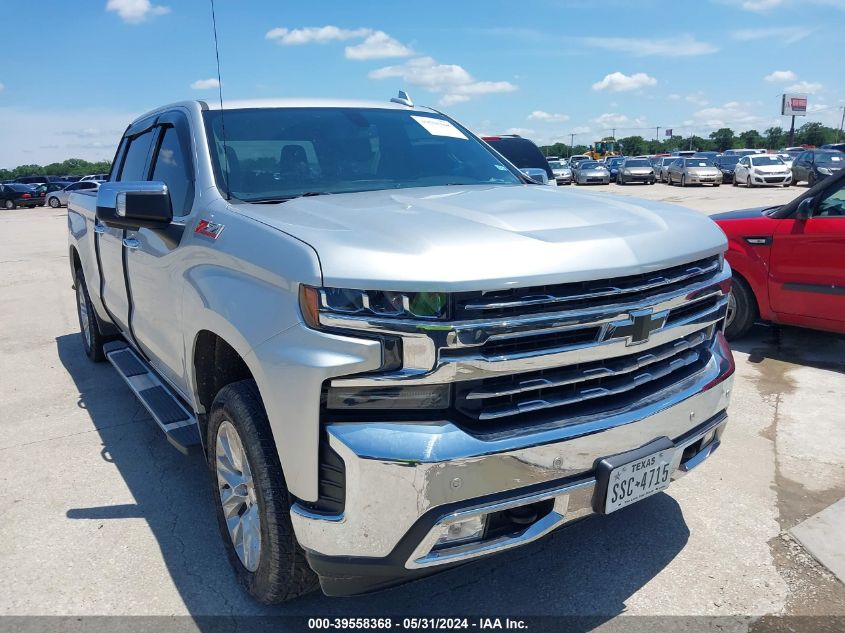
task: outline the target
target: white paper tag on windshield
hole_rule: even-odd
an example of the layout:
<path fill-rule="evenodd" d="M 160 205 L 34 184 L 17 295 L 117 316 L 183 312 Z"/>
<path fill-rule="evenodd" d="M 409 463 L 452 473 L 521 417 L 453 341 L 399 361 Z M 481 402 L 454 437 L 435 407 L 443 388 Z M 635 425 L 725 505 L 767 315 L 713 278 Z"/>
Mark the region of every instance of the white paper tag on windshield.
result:
<path fill-rule="evenodd" d="M 411 117 L 427 130 L 430 134 L 438 136 L 445 136 L 467 140 L 466 136 L 450 122 L 446 120 L 428 117 L 411 115 Z"/>

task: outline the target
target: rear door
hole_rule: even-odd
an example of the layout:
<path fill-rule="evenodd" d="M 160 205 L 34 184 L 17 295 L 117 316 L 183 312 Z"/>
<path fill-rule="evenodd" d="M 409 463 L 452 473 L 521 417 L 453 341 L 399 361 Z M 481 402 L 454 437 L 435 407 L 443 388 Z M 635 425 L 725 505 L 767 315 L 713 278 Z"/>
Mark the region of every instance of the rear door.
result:
<path fill-rule="evenodd" d="M 838 323 L 840 328 L 845 328 L 845 181 L 838 179 L 837 183 L 819 195 L 812 217 L 805 219 L 786 218 L 782 220 L 774 237 L 771 255 L 770 298 L 773 310 L 784 315 L 797 315 L 816 322 L 817 327 L 830 330 L 831 323 Z"/>
<path fill-rule="evenodd" d="M 101 286 L 100 291 L 103 303 L 115 324 L 126 334 L 131 337 L 129 314 L 130 307 L 124 262 L 124 243 L 125 230 L 113 228 L 97 223 L 95 229 L 101 274 Z M 120 181 L 133 181 L 146 180 L 155 134 L 150 122 L 131 127 L 123 141 L 126 145 L 120 166 L 116 166 L 114 179 Z M 86 184 L 80 181 L 79 185 Z"/>
<path fill-rule="evenodd" d="M 156 128 L 154 150 L 148 174 L 142 180 L 163 182 L 169 189 L 173 211 L 173 222 L 164 229 L 143 229 L 126 232 L 126 264 L 131 296 L 131 316 L 132 330 L 138 345 L 154 366 L 172 385 L 186 393 L 184 340 L 180 323 L 183 280 L 180 275 L 179 248 L 187 219 L 192 210 L 194 198 L 194 172 L 189 125 L 185 115 L 178 111 L 161 115 Z"/>

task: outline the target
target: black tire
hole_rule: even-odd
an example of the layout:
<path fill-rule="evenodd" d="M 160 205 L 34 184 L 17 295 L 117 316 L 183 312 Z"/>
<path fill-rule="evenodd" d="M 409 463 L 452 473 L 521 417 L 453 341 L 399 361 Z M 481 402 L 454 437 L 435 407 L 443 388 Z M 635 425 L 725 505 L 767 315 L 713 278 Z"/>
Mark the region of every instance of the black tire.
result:
<path fill-rule="evenodd" d="M 717 182 L 716 184 L 715 182 L 713 186 L 716 187 L 718 187 L 722 184 Z"/>
<path fill-rule="evenodd" d="M 753 184 L 752 179 L 750 175 L 747 176 L 746 185 L 748 189 L 753 188 L 754 188 L 755 185 Z"/>
<path fill-rule="evenodd" d="M 682 174 L 680 184 L 680 185 L 682 188 L 687 187 L 685 174 Z"/>
<path fill-rule="evenodd" d="M 732 180 L 732 186 L 737 187 L 739 186 L 737 179 L 734 177 Z"/>
<path fill-rule="evenodd" d="M 319 587 L 318 578 L 308 564 L 303 550 L 296 540 L 290 516 L 292 498 L 286 486 L 276 446 L 271 433 L 267 416 L 256 384 L 252 379 L 226 385 L 214 399 L 209 417 L 207 433 L 207 457 L 210 470 L 213 496 L 220 530 L 230 562 L 240 583 L 251 596 L 265 604 L 278 604 L 311 592 Z M 260 520 L 261 545 L 258 565 L 255 571 L 248 570 L 241 561 L 233 545 L 224 516 L 217 484 L 215 447 L 219 428 L 224 421 L 230 422 L 237 430 L 252 471 Z"/>
<path fill-rule="evenodd" d="M 48 201 L 49 206 L 52 208 L 56 209 L 60 207 L 61 205 L 59 201 L 56 197 L 50 197 Z"/>
<path fill-rule="evenodd" d="M 80 333 L 85 353 L 93 362 L 102 362 L 105 358 L 103 346 L 107 340 L 100 331 L 84 278 L 81 270 L 77 268 L 74 285 L 76 289 L 77 311 L 80 327 Z M 86 327 L 84 323 L 87 319 L 88 335 L 86 335 Z M 82 308 L 84 303 L 84 311 Z"/>
<path fill-rule="evenodd" d="M 13 200 L 6 200 L 4 203 L 4 208 L 7 210 L 13 210 L 17 207 Z"/>
<path fill-rule="evenodd" d="M 734 312 L 727 324 L 725 330 L 726 337 L 731 340 L 737 339 L 745 335 L 750 329 L 758 317 L 758 309 L 755 297 L 747 282 L 741 277 L 734 275 L 732 279 L 732 300 L 735 304 Z"/>
<path fill-rule="evenodd" d="M 814 187 L 817 183 L 817 178 L 814 172 L 810 172 L 808 176 L 808 188 L 810 188 Z"/>
<path fill-rule="evenodd" d="M 618 175 L 616 181 L 617 185 L 621 186 L 625 185 L 625 183 L 623 177 L 620 175 Z"/>

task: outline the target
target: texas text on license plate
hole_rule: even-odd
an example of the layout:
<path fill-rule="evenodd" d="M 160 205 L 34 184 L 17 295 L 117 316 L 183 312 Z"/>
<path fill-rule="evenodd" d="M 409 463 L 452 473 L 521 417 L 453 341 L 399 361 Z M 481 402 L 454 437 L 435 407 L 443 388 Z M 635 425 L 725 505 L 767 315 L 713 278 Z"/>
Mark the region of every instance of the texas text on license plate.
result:
<path fill-rule="evenodd" d="M 598 512 L 608 514 L 668 488 L 671 478 L 676 450 L 673 443 L 667 438 L 660 438 L 636 450 L 599 460 L 596 469 L 597 483 L 593 508 Z"/>

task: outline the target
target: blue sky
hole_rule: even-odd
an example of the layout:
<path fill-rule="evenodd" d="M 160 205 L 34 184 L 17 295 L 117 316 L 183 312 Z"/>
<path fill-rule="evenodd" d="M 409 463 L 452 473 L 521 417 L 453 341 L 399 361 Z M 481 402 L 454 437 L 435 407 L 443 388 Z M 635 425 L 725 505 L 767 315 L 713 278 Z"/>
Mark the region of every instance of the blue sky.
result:
<path fill-rule="evenodd" d="M 570 138 L 586 143 L 605 134 L 654 136 L 654 126 L 703 135 L 724 124 L 740 130 L 788 124 L 779 114 L 779 96 L 783 91 L 809 92 L 811 119 L 838 126 L 845 95 L 841 34 L 845 31 L 845 0 L 618 0 L 428 1 L 424 3 L 250 0 L 216 0 L 224 99 L 303 96 L 386 100 L 403 87 L 416 102 L 441 108 L 480 134 L 518 132 L 544 143 Z M 4 21 L 29 26 L 4 31 L 0 69 L 0 167 L 78 157 L 90 159 L 110 158 L 122 130 L 133 117 L 157 105 L 188 98 L 217 99 L 216 76 L 209 4 L 206 0 L 3 0 Z"/>

